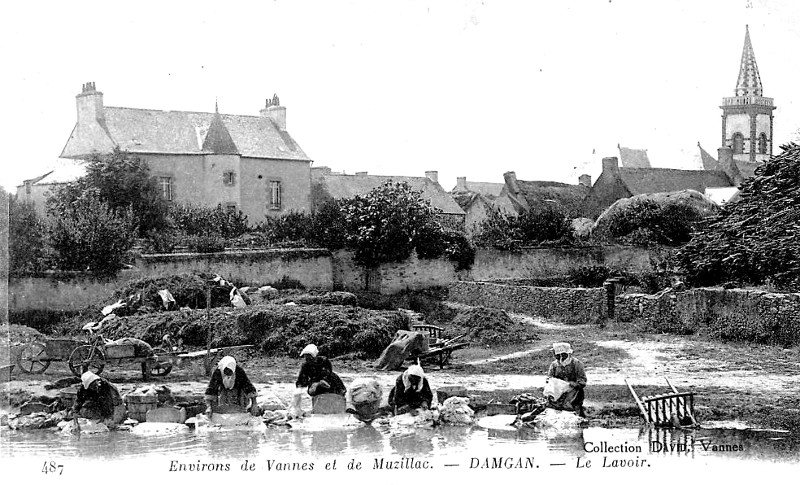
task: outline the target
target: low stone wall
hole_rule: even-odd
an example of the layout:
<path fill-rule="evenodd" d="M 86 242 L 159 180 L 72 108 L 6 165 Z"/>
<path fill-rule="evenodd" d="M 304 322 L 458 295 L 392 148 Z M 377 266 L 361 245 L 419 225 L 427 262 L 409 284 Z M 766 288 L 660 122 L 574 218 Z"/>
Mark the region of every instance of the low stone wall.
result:
<path fill-rule="evenodd" d="M 477 250 L 474 264 L 463 279 L 478 281 L 505 279 L 541 279 L 567 275 L 572 270 L 585 266 L 607 266 L 621 271 L 638 273 L 651 270 L 651 252 L 644 248 L 613 245 L 615 246 L 571 247 L 539 248 L 528 248 L 518 251 L 504 251 L 492 249 L 481 249 Z"/>
<path fill-rule="evenodd" d="M 605 291 L 601 288 L 569 288 L 521 286 L 482 282 L 456 282 L 449 286 L 449 300 L 458 303 L 502 309 L 507 311 L 554 319 L 571 324 L 582 324 L 594 322 L 606 316 Z"/>
<path fill-rule="evenodd" d="M 624 322 L 641 322 L 657 330 L 678 333 L 705 333 L 720 338 L 769 344 L 794 345 L 800 343 L 800 293 L 782 294 L 751 290 L 712 288 L 701 288 L 680 292 L 669 291 L 656 295 L 629 294 L 619 296 L 616 300 L 616 315 L 618 320 Z"/>
<path fill-rule="evenodd" d="M 306 249 L 300 250 L 278 250 L 246 251 L 206 254 L 171 254 L 142 256 L 138 261 L 135 269 L 122 271 L 116 278 L 109 280 L 100 280 L 88 274 L 49 273 L 34 277 L 12 278 L 9 283 L 9 311 L 16 312 L 31 310 L 64 311 L 78 310 L 90 305 L 106 301 L 115 290 L 129 281 L 145 277 L 158 277 L 198 271 L 219 274 L 226 278 L 262 285 L 274 284 L 286 279 L 296 281 L 307 288 L 332 289 L 333 285 L 331 254 L 328 250 Z"/>
<path fill-rule="evenodd" d="M 156 277 L 198 271 L 221 274 L 223 277 L 260 285 L 276 284 L 285 278 L 297 281 L 305 287 L 327 290 L 333 289 L 333 271 L 330 251 L 322 249 L 275 249 L 273 250 L 235 251 L 220 253 L 198 254 L 189 253 L 177 254 L 143 255 L 137 265 L 144 277 Z"/>
<path fill-rule="evenodd" d="M 401 262 L 381 264 L 378 268 L 369 269 L 356 265 L 353 259 L 353 253 L 344 250 L 333 252 L 333 288 L 349 291 L 372 291 L 384 294 L 394 294 L 404 290 L 416 290 L 440 286 L 445 286 L 459 279 L 459 275 L 453 263 L 446 259 L 419 259 L 414 251 L 409 258 Z"/>

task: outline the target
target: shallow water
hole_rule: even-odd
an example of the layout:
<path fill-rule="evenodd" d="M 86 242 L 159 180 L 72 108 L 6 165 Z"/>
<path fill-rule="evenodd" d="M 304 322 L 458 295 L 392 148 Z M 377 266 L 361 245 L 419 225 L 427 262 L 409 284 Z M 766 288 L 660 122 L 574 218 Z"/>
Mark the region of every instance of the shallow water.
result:
<path fill-rule="evenodd" d="M 384 425 L 376 426 L 351 425 L 343 427 L 305 429 L 271 428 L 257 431 L 235 430 L 200 433 L 188 429 L 177 434 L 142 436 L 120 431 L 96 435 L 66 436 L 54 430 L 20 431 L 2 431 L 2 458 L 41 456 L 101 460 L 116 459 L 165 458 L 192 461 L 208 459 L 239 459 L 268 456 L 281 457 L 357 457 L 368 460 L 378 457 L 423 457 L 442 465 L 453 464 L 466 468 L 487 457 L 536 457 L 537 462 L 546 465 L 565 463 L 574 467 L 577 459 L 599 459 L 603 457 L 633 459 L 637 457 L 663 464 L 692 461 L 741 460 L 800 463 L 800 436 L 764 431 L 704 429 L 692 430 L 652 430 L 636 428 L 608 428 L 592 427 L 563 431 L 530 429 L 498 430 L 469 427 L 443 426 L 435 428 L 401 428 Z M 622 451 L 604 451 L 603 444 L 620 447 Z M 713 451 L 711 446 L 721 446 L 735 451 Z"/>

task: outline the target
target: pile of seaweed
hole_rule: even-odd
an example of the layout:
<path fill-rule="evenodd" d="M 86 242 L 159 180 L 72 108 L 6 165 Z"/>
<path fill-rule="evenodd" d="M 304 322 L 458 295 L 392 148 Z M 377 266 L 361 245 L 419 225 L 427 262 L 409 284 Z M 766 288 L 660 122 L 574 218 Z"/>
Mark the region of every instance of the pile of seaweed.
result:
<path fill-rule="evenodd" d="M 453 338 L 465 334 L 467 335 L 458 341 L 464 341 L 479 345 L 501 345 L 518 343 L 539 339 L 534 327 L 516 322 L 510 318 L 506 312 L 502 310 L 477 306 L 462 308 L 446 327 L 445 338 Z"/>
<path fill-rule="evenodd" d="M 111 304 L 123 299 L 127 306 L 114 311 L 118 315 L 130 315 L 136 313 L 143 313 L 161 311 L 166 309 L 158 292 L 167 289 L 175 300 L 175 308 L 190 308 L 194 309 L 206 307 L 207 289 L 211 289 L 211 307 L 230 307 L 230 293 L 232 286 L 211 282 L 216 275 L 205 273 L 197 272 L 158 277 L 148 277 L 133 281 L 118 289 L 114 292 L 112 298 L 105 304 Z"/>
<path fill-rule="evenodd" d="M 324 305 L 277 305 L 272 304 L 255 307 L 202 310 L 183 309 L 179 311 L 128 315 L 109 320 L 104 324 L 103 333 L 106 338 L 115 339 L 126 337 L 135 337 L 154 345 L 159 345 L 163 336 L 168 333 L 175 341 L 182 339 L 185 346 L 206 346 L 210 324 L 213 334 L 212 346 L 217 347 L 251 344 L 255 345 L 268 355 L 286 355 L 296 357 L 304 346 L 310 343 L 317 344 L 321 354 L 331 357 L 348 354 L 361 358 L 372 358 L 378 356 L 391 341 L 397 329 L 408 329 L 408 317 L 401 311 L 377 311 L 348 306 Z"/>

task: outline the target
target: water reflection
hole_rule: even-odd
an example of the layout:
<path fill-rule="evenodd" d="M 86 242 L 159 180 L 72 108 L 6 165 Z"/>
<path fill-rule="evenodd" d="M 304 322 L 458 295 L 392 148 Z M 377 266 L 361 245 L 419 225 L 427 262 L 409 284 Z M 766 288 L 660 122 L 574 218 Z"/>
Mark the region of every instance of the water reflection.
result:
<path fill-rule="evenodd" d="M 363 426 L 357 428 L 350 434 L 348 444 L 349 450 L 353 452 L 379 454 L 383 452 L 384 448 L 384 436 L 377 429 L 372 426 Z"/>
<path fill-rule="evenodd" d="M 800 463 L 800 436 L 766 432 L 708 429 L 601 428 L 597 427 L 572 430 L 568 433 L 555 433 L 533 428 L 514 430 L 489 430 L 477 427 L 449 426 L 434 428 L 402 428 L 382 426 L 350 426 L 345 428 L 323 429 L 310 431 L 284 428 L 269 428 L 259 431 L 236 431 L 197 433 L 189 431 L 169 435 L 139 436 L 124 432 L 82 436 L 64 436 L 51 430 L 3 432 L 2 453 L 4 457 L 22 457 L 30 455 L 49 455 L 99 459 L 129 457 L 180 457 L 189 458 L 239 459 L 269 455 L 310 455 L 413 456 L 428 455 L 461 460 L 467 455 L 508 453 L 567 458 L 587 455 L 585 448 L 605 443 L 640 447 L 643 455 L 659 460 L 680 460 L 737 459 Z M 721 448 L 734 451 L 716 451 Z"/>

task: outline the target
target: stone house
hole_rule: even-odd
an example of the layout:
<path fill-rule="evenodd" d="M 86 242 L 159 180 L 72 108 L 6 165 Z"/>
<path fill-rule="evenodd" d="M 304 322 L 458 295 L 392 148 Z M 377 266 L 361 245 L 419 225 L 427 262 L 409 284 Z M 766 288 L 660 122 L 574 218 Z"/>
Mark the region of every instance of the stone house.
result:
<path fill-rule="evenodd" d="M 372 190 L 388 182 L 393 183 L 405 182 L 414 190 L 421 193 L 421 197 L 429 202 L 431 206 L 441 211 L 440 219 L 441 223 L 450 229 L 464 231 L 465 213 L 449 193 L 444 190 L 438 182 L 438 171 L 427 171 L 423 177 L 370 175 L 366 172 L 358 172 L 354 175 L 333 172 L 329 167 L 322 167 L 311 168 L 312 192 L 312 205 L 316 207 L 328 200 L 335 200 L 351 198 L 357 195 L 365 195 Z"/>
<path fill-rule="evenodd" d="M 499 210 L 511 214 L 518 214 L 508 195 L 502 192 L 506 184 L 500 183 L 467 181 L 465 177 L 457 177 L 457 184 L 451 191 L 452 197 L 465 212 L 465 231 L 470 237 L 476 233 L 482 221 L 486 219 L 492 210 Z"/>
<path fill-rule="evenodd" d="M 641 194 L 673 192 L 689 189 L 694 190 L 702 194 L 709 188 L 733 187 L 734 183 L 723 170 L 683 170 L 664 168 L 630 168 L 620 167 L 617 157 L 608 157 L 603 159 L 602 173 L 588 192 L 580 207 L 580 211 L 584 217 L 595 219 L 608 207 L 617 200 Z"/>
<path fill-rule="evenodd" d="M 216 108 L 214 112 L 169 111 L 105 106 L 102 93 L 91 82 L 83 85 L 82 92 L 77 95 L 77 121 L 60 157 L 83 160 L 95 153 L 110 153 L 115 147 L 147 160 L 152 174 L 157 177 L 164 197 L 168 201 L 210 206 L 221 205 L 229 210 L 241 210 L 253 223 L 294 211 L 307 211 L 311 207 L 310 184 L 310 159 L 286 130 L 286 108 L 281 106 L 277 95 L 267 101 L 259 116 L 221 114 Z"/>
<path fill-rule="evenodd" d="M 24 180 L 21 184 L 16 187 L 16 197 L 19 202 L 30 203 L 40 217 L 46 217 L 46 202 L 54 188 L 63 184 L 74 181 L 85 175 L 85 167 L 80 163 L 73 160 L 59 159 L 56 163 L 50 166 L 48 171 L 42 175 L 31 179 Z"/>
<path fill-rule="evenodd" d="M 505 185 L 501 196 L 508 196 L 518 213 L 525 211 L 548 206 L 555 207 L 572 219 L 580 216 L 580 210 L 584 199 L 589 192 L 592 178 L 588 175 L 580 175 L 578 185 L 548 181 L 526 181 L 517 179 L 515 172 L 511 171 L 504 173 Z"/>

